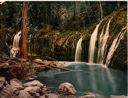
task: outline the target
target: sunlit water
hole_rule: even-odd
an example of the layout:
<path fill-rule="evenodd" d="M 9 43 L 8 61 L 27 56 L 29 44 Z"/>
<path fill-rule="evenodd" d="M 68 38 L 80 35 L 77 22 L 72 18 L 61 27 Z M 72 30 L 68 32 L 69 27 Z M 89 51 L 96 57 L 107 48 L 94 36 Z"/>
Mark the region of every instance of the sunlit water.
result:
<path fill-rule="evenodd" d="M 45 84 L 53 90 L 57 90 L 58 87 L 60 83 L 67 82 L 68 82 L 72 83 L 75 87 L 77 91 L 77 96 L 82 95 L 86 92 L 92 92 L 98 96 L 108 96 L 106 97 L 113 95 L 126 95 L 127 93 L 127 83 L 126 72 L 124 72 L 116 70 L 105 68 L 100 65 L 96 64 L 91 64 L 79 62 L 78 63 L 68 62 L 67 65 L 70 65 L 67 67 L 71 70 L 69 71 L 61 71 L 53 70 L 46 72 L 42 72 L 38 74 L 38 78 L 41 82 Z M 96 97 L 99 98 L 104 98 L 102 97 Z"/>

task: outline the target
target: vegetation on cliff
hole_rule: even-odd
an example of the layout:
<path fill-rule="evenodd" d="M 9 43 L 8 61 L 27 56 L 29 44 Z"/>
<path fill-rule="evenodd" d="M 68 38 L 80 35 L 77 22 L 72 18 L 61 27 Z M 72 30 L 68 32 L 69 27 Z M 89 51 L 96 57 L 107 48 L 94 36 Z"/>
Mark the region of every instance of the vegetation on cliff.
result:
<path fill-rule="evenodd" d="M 83 49 L 82 54 L 82 61 L 88 62 L 88 50 L 90 38 L 93 31 L 96 25 L 99 21 L 99 20 L 103 19 L 103 21 L 100 27 L 99 28 L 99 32 L 102 32 L 100 31 L 107 26 L 103 26 L 106 24 L 110 17 L 113 17 L 112 21 L 110 25 L 110 37 L 108 43 L 108 48 L 107 46 L 108 50 L 111 44 L 112 44 L 113 40 L 120 31 L 126 24 L 126 2 L 28 2 L 28 18 L 27 22 L 28 34 L 28 46 L 29 56 L 32 58 L 38 57 L 42 58 L 45 56 L 51 57 L 57 60 L 72 61 L 74 61 L 75 51 L 76 45 L 78 40 L 82 37 L 83 37 L 82 45 Z M 0 45 L 1 56 L 9 56 L 10 50 L 15 33 L 19 31 L 21 27 L 21 20 L 22 6 L 23 6 L 21 2 L 6 2 L 1 5 L 0 6 L 0 18 L 1 22 L 0 27 L 0 31 L 1 47 Z M 122 41 L 114 55 L 113 59 L 110 66 L 111 67 L 122 69 L 126 69 L 127 62 L 126 59 L 126 43 L 127 38 L 125 34 L 125 38 Z M 100 34 L 100 33 L 98 33 L 98 38 Z M 98 49 L 98 46 L 95 48 Z M 122 51 L 123 49 L 123 52 L 119 52 Z M 109 5 L 110 7 L 107 6 Z M 4 43 L 6 44 L 1 44 Z"/>

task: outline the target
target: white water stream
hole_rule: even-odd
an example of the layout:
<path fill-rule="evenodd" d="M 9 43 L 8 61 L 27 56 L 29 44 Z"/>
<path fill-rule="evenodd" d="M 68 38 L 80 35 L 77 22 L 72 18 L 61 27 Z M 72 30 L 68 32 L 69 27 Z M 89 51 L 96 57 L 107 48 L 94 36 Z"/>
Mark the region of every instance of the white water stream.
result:
<path fill-rule="evenodd" d="M 13 41 L 13 45 L 10 51 L 10 57 L 16 57 L 16 56 L 18 53 L 20 49 L 19 45 L 19 41 L 21 37 L 21 31 L 19 31 L 14 37 Z"/>
<path fill-rule="evenodd" d="M 77 43 L 75 55 L 75 61 L 81 61 L 81 59 L 82 55 L 81 57 L 82 51 L 82 39 L 83 41 L 82 36 L 78 41 Z"/>
<path fill-rule="evenodd" d="M 122 28 L 122 29 L 115 39 L 114 40 L 110 48 L 109 47 L 109 51 L 107 55 L 105 65 L 107 65 L 107 67 L 110 63 L 114 53 L 118 47 L 120 43 L 121 39 L 123 39 L 124 35 L 126 32 L 126 27 Z"/>
<path fill-rule="evenodd" d="M 89 47 L 89 54 L 88 52 L 89 56 L 89 63 L 93 63 L 94 61 L 95 49 L 95 45 L 97 38 L 98 30 L 100 25 L 102 21 L 102 19 L 100 22 L 96 27 L 93 32 L 91 36 Z"/>

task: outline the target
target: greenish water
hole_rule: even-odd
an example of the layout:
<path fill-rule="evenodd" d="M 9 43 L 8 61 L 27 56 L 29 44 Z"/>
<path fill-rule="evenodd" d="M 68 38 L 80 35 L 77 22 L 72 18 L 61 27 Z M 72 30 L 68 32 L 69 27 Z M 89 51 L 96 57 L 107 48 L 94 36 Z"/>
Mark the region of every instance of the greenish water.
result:
<path fill-rule="evenodd" d="M 127 73 L 125 72 L 120 71 L 106 68 L 101 67 L 102 65 L 91 64 L 83 63 L 74 63 L 68 62 L 67 65 L 70 65 L 67 67 L 71 70 L 70 71 L 66 71 L 52 70 L 45 72 L 40 72 L 38 75 L 38 80 L 45 84 L 53 90 L 56 91 L 60 83 L 67 82 L 68 82 L 72 83 L 75 87 L 77 91 L 77 97 L 78 95 L 82 95 L 86 92 L 92 92 L 96 94 L 97 96 L 104 95 L 102 96 L 119 95 L 126 95 L 127 93 Z"/>

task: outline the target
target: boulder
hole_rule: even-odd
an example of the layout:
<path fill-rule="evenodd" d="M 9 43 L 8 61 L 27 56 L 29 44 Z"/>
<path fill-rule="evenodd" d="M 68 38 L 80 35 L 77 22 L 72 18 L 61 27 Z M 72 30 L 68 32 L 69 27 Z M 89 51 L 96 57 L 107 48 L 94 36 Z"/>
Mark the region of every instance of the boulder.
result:
<path fill-rule="evenodd" d="M 61 83 L 59 86 L 59 90 L 60 92 L 73 95 L 77 93 L 76 92 L 75 88 L 71 83 L 65 82 L 66 83 Z"/>
<path fill-rule="evenodd" d="M 12 87 L 9 85 L 5 85 L 7 86 L 3 88 L 0 92 L 0 98 L 11 98 L 11 97 L 13 94 Z"/>
<path fill-rule="evenodd" d="M 11 79 L 10 82 L 10 86 L 11 84 L 12 88 L 20 89 L 24 89 L 23 84 L 17 79 Z"/>
<path fill-rule="evenodd" d="M 0 90 L 3 89 L 4 85 L 6 82 L 5 77 L 0 77 Z"/>
<path fill-rule="evenodd" d="M 43 86 L 41 89 L 41 94 L 43 94 L 47 93 L 48 90 L 46 86 Z"/>
<path fill-rule="evenodd" d="M 39 93 L 40 89 L 40 87 L 36 86 L 28 86 L 30 87 L 25 87 L 27 88 L 23 89 L 31 94 L 34 94 Z"/>
<path fill-rule="evenodd" d="M 41 96 L 38 98 L 45 98 L 45 95 Z"/>
<path fill-rule="evenodd" d="M 36 86 L 43 87 L 44 85 L 37 80 L 33 80 L 33 81 L 28 82 L 24 84 L 25 87 L 32 86 Z"/>
<path fill-rule="evenodd" d="M 27 91 L 23 90 L 21 90 L 18 96 L 18 98 L 33 98 Z"/>
<path fill-rule="evenodd" d="M 46 94 L 45 97 L 46 98 L 59 98 L 59 96 L 57 94 L 53 93 L 48 93 L 50 94 Z"/>

